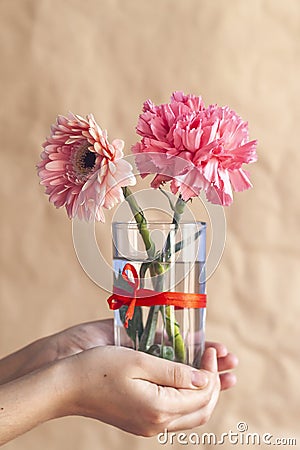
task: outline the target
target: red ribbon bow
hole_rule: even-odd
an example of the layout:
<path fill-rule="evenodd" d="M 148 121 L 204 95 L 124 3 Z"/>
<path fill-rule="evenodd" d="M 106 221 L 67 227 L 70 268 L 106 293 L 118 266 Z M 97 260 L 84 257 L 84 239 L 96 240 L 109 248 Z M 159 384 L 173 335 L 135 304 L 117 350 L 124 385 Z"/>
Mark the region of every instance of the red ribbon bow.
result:
<path fill-rule="evenodd" d="M 115 287 L 112 295 L 107 299 L 110 309 L 115 310 L 119 309 L 122 305 L 129 305 L 126 313 L 124 326 L 128 328 L 128 321 L 133 318 L 135 306 L 143 306 L 166 305 L 175 306 L 176 309 L 189 308 L 206 308 L 206 294 L 187 293 L 177 292 L 158 292 L 148 289 L 140 289 L 140 281 L 135 267 L 131 263 L 126 263 L 122 271 L 122 276 L 133 289 L 132 295 L 125 291 Z M 134 281 L 132 282 L 129 278 L 127 272 L 132 274 Z"/>

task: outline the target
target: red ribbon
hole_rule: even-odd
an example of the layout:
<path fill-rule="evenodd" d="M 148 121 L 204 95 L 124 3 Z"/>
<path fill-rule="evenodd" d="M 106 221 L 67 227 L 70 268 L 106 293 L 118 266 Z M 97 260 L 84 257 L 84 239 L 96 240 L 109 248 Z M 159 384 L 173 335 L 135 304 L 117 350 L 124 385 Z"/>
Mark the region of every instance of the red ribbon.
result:
<path fill-rule="evenodd" d="M 122 271 L 122 276 L 133 289 L 133 293 L 131 294 L 115 287 L 113 294 L 107 299 L 110 309 L 115 310 L 119 309 L 122 305 L 128 305 L 124 324 L 127 329 L 128 325 L 128 321 L 132 319 L 134 312 L 135 306 L 143 306 L 166 305 L 175 306 L 176 309 L 189 308 L 206 308 L 206 294 L 187 293 L 177 292 L 158 292 L 148 289 L 140 289 L 140 281 L 135 267 L 131 263 L 126 263 Z M 132 282 L 129 278 L 127 272 L 132 274 L 134 281 Z"/>

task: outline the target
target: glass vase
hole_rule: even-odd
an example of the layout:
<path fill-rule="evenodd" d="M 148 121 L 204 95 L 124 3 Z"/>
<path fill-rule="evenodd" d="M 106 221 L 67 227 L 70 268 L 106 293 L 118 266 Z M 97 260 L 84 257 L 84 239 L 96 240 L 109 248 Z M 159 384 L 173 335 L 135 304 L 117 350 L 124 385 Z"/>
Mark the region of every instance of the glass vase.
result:
<path fill-rule="evenodd" d="M 125 295 L 124 304 L 120 303 L 114 313 L 114 333 L 115 345 L 130 347 L 160 357 L 187 364 L 199 368 L 205 342 L 205 304 L 200 307 L 191 306 L 191 298 L 205 297 L 205 267 L 206 245 L 206 226 L 205 222 L 181 223 L 177 225 L 171 223 L 151 222 L 142 228 L 135 223 L 112 222 L 113 250 L 114 292 Z M 150 293 L 149 306 L 140 306 L 139 292 Z M 180 303 L 171 304 L 167 301 L 159 304 L 160 298 L 165 296 L 169 298 L 177 297 Z M 128 308 L 133 309 L 133 317 L 128 321 Z M 192 294 L 203 294 L 196 297 Z M 126 304 L 126 296 L 130 297 Z M 135 303 L 129 307 L 130 301 Z"/>

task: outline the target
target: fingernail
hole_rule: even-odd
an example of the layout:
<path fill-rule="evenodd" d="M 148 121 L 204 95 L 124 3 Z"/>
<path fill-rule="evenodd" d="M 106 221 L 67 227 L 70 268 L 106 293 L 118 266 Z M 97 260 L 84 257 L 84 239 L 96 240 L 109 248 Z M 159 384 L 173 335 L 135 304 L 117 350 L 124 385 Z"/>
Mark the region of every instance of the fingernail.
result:
<path fill-rule="evenodd" d="M 197 387 L 204 387 L 206 386 L 208 382 L 208 378 L 206 374 L 204 372 L 200 371 L 192 371 L 192 384 Z"/>
<path fill-rule="evenodd" d="M 228 349 L 223 345 L 222 345 L 219 350 L 219 352 L 217 352 L 217 356 L 219 357 L 223 357 L 227 356 L 228 353 Z"/>

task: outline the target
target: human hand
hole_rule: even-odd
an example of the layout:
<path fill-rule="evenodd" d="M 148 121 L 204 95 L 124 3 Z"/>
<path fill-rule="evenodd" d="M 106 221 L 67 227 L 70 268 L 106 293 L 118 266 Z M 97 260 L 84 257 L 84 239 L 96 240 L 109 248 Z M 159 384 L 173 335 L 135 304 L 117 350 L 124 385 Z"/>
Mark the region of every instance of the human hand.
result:
<path fill-rule="evenodd" d="M 53 362 L 91 348 L 103 345 L 113 345 L 113 319 L 101 320 L 80 324 L 69 328 L 49 336 L 38 339 L 20 350 L 0 360 L 0 385 L 21 377 L 32 372 L 42 368 Z"/>
<path fill-rule="evenodd" d="M 14 354 L 9 356 L 1 361 L 1 375 L 0 384 L 18 378 L 43 367 L 50 363 L 98 346 L 113 345 L 114 341 L 113 334 L 113 319 L 105 319 L 76 325 L 54 334 L 40 339 Z M 237 363 L 237 357 L 233 354 L 228 352 L 224 344 L 212 342 L 207 342 L 206 347 L 214 347 L 217 353 L 218 371 L 223 372 L 220 376 L 221 386 L 222 391 L 231 387 L 237 382 L 234 373 L 226 372 L 236 367 Z"/>
<path fill-rule="evenodd" d="M 60 361 L 63 375 L 60 379 L 63 386 L 67 386 L 58 416 L 73 415 L 80 415 L 93 418 L 115 426 L 126 431 L 143 436 L 152 436 L 166 428 L 170 431 L 192 428 L 207 422 L 216 404 L 220 389 L 220 380 L 218 375 L 217 356 L 216 348 L 207 348 L 202 359 L 202 369 L 198 370 L 188 366 L 154 357 L 144 353 L 125 348 L 107 346 L 94 348 Z"/>
<path fill-rule="evenodd" d="M 83 323 L 73 326 L 53 335 L 49 337 L 56 348 L 56 354 L 55 361 L 81 352 L 99 346 L 114 345 L 114 326 L 113 319 L 105 319 L 96 321 Z"/>
<path fill-rule="evenodd" d="M 55 359 L 57 360 L 98 346 L 109 345 L 114 345 L 114 340 L 113 319 L 108 319 L 80 324 L 67 329 L 51 337 L 55 342 L 57 354 Z M 206 342 L 206 348 L 211 347 L 215 348 L 217 355 L 218 371 L 223 373 L 220 374 L 221 389 L 224 390 L 236 385 L 236 377 L 232 372 L 228 372 L 236 367 L 238 363 L 238 360 L 235 354 L 229 352 L 224 344 L 213 342 Z"/>
<path fill-rule="evenodd" d="M 150 355 L 125 348 L 105 346 L 112 341 L 112 321 L 108 320 L 79 325 L 54 335 L 37 341 L 0 361 L 0 388 L 3 413 L 1 417 L 0 445 L 27 431 L 37 425 L 53 418 L 71 414 L 79 414 L 106 422 L 133 433 L 149 436 L 167 426 L 170 431 L 193 427 L 206 422 L 211 415 L 218 397 L 220 386 L 225 389 L 235 384 L 235 376 L 231 373 L 223 373 L 237 366 L 237 358 L 229 353 L 223 344 L 207 343 L 207 348 L 203 356 L 201 371 L 196 370 L 191 367 L 154 357 Z M 191 377 L 196 372 L 200 378 L 198 389 L 192 386 Z M 15 418 L 14 427 L 6 426 L 10 421 L 12 409 Z M 128 415 L 128 411 L 132 411 L 132 418 Z M 24 407 L 19 408 L 20 401 Z M 218 377 L 218 370 L 222 372 Z"/>

